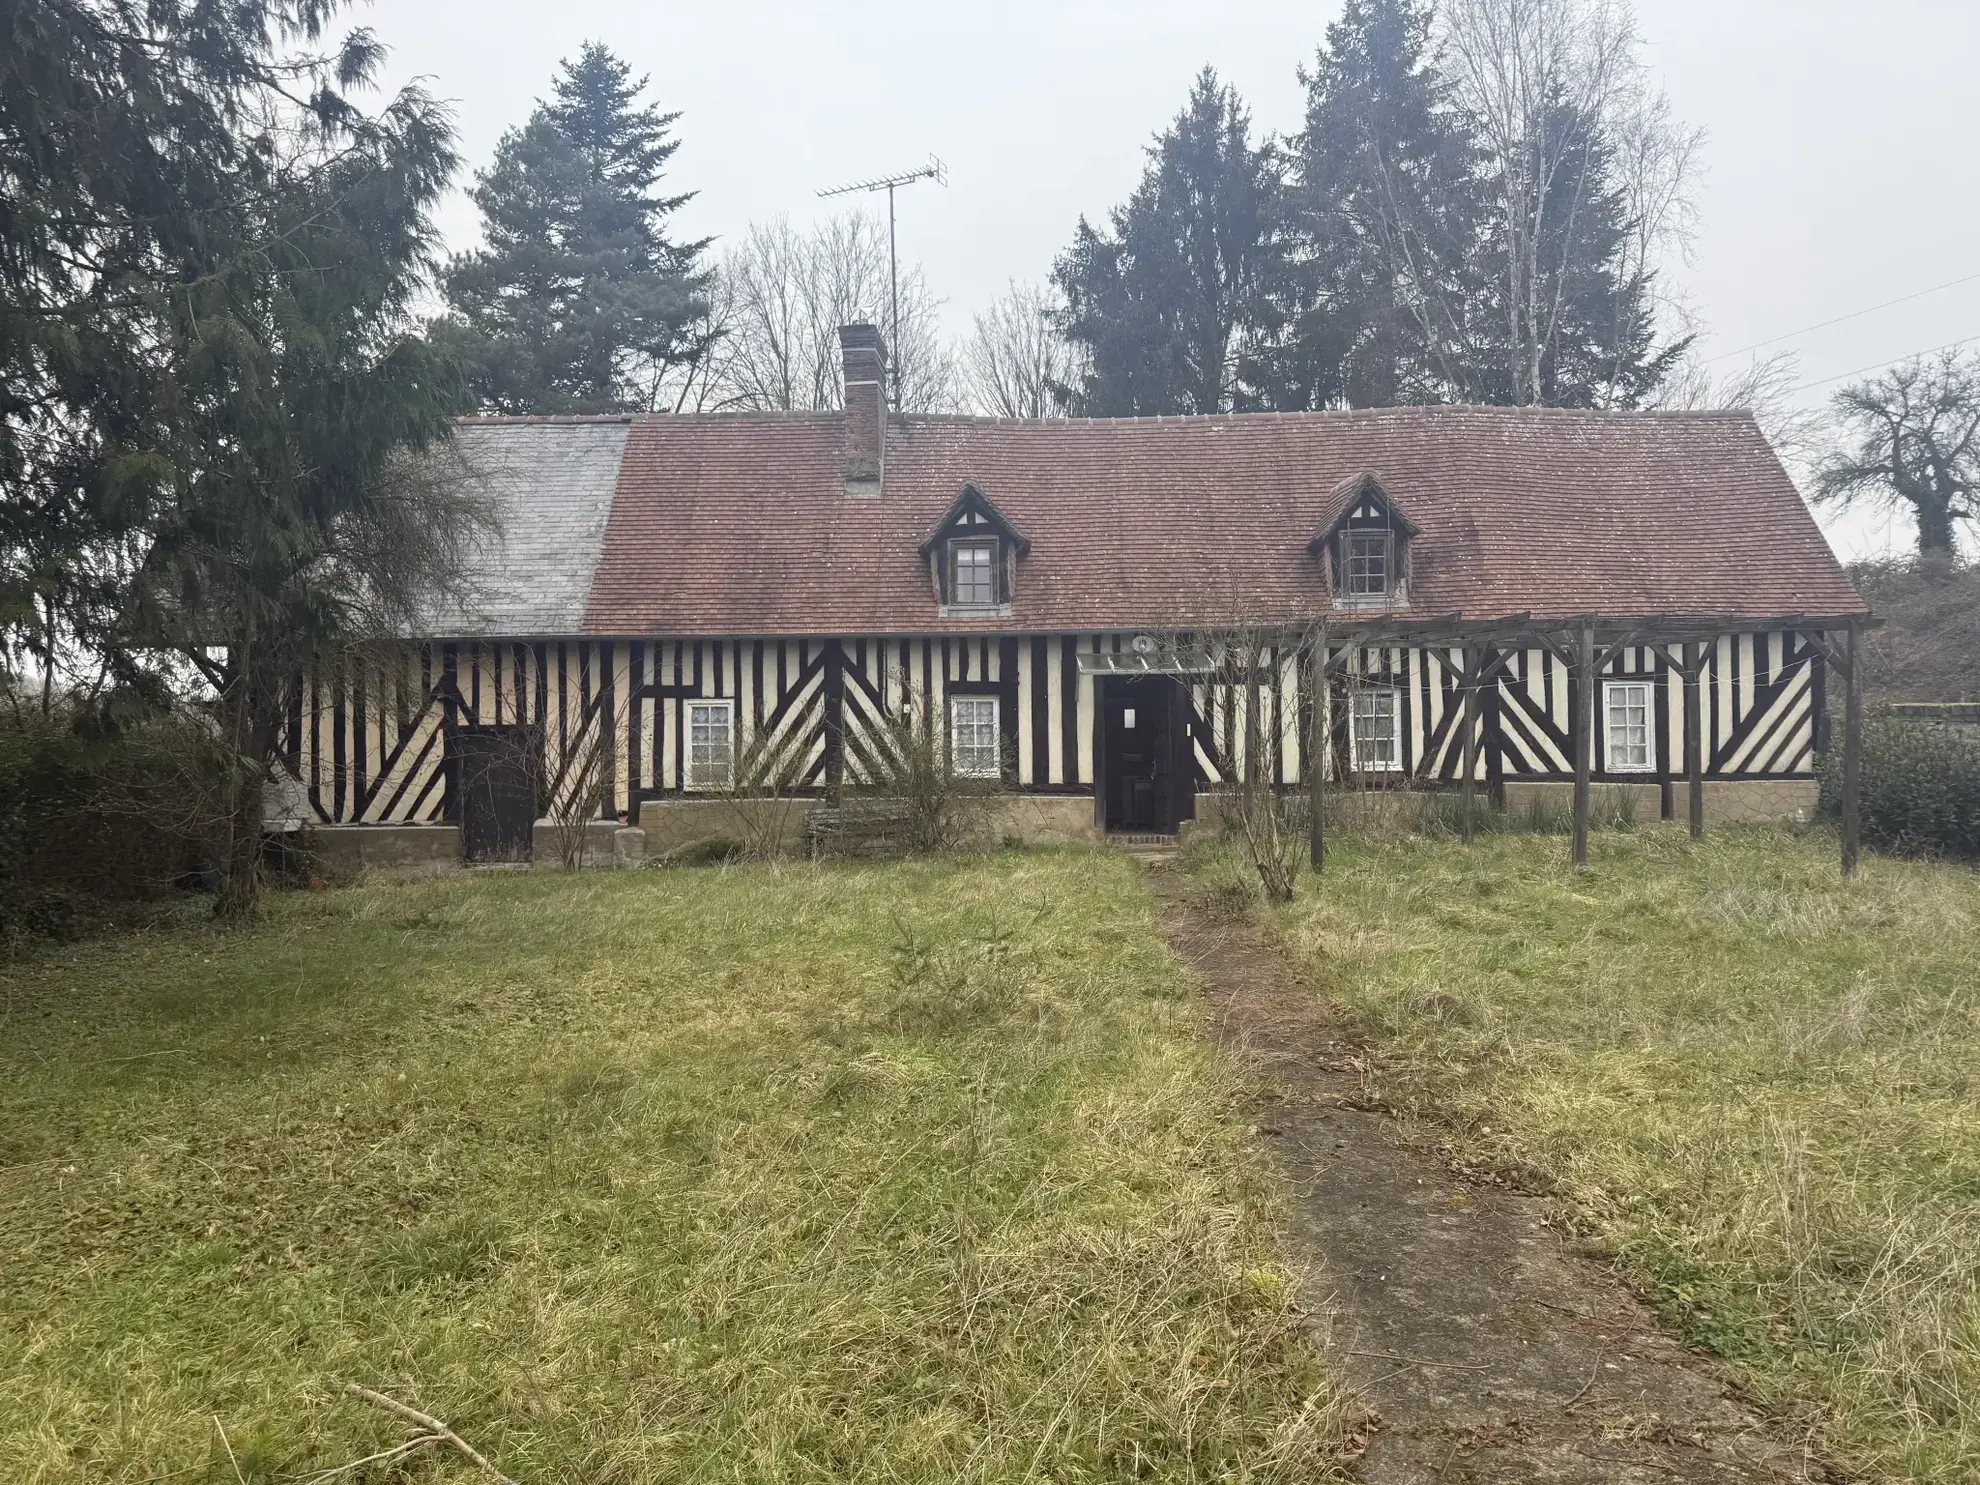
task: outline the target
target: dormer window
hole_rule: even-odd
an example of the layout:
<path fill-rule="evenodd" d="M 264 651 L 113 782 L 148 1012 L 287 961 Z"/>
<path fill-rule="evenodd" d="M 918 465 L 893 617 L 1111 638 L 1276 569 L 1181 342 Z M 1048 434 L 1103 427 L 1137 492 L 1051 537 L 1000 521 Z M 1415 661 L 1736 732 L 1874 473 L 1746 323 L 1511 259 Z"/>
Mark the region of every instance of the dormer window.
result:
<path fill-rule="evenodd" d="M 995 540 L 959 539 L 950 541 L 950 603 L 957 607 L 993 607 L 999 602 L 997 576 L 999 542 Z"/>
<path fill-rule="evenodd" d="M 1350 530 L 1342 533 L 1343 592 L 1350 598 L 1384 597 L 1391 591 L 1393 535 L 1387 530 Z"/>
<path fill-rule="evenodd" d="M 1019 560 L 1029 551 L 1029 543 L 976 485 L 965 485 L 943 518 L 922 546 L 940 613 L 945 617 L 972 618 L 1009 616 L 1012 610 Z"/>
<path fill-rule="evenodd" d="M 1323 564 L 1336 609 L 1400 608 L 1408 606 L 1409 544 L 1420 532 L 1405 515 L 1377 476 L 1366 471 L 1343 481 L 1334 491 L 1323 509 L 1321 528 L 1309 544 L 1308 551 Z"/>

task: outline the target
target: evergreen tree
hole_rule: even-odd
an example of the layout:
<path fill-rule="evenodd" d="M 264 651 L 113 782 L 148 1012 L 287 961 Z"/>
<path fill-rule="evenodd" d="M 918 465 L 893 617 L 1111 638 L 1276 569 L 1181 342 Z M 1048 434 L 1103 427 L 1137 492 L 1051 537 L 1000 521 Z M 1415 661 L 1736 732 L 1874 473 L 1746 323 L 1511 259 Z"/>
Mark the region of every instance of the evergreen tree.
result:
<path fill-rule="evenodd" d="M 370 115 L 353 100 L 383 56 L 362 30 L 327 54 L 281 54 L 273 37 L 316 42 L 335 7 L 317 0 L 247 0 L 219 7 L 134 0 L 51 0 L 13 13 L 0 62 L 0 287 L 0 631 L 58 656 L 86 653 L 117 677 L 160 683 L 196 667 L 217 695 L 198 699 L 231 761 L 215 818 L 228 912 L 254 908 L 262 840 L 261 798 L 295 677 L 352 643 L 385 630 L 449 572 L 476 511 L 464 485 L 419 476 L 405 451 L 442 442 L 462 398 L 448 360 L 421 336 L 410 312 L 432 269 L 430 211 L 456 166 L 447 110 L 414 88 Z"/>
<path fill-rule="evenodd" d="M 1539 279 L 1534 296 L 1513 296 L 1505 288 L 1516 280 L 1505 261 L 1505 235 L 1490 231 L 1481 239 L 1480 256 L 1491 298 L 1477 322 L 1484 329 L 1475 386 L 1480 401 L 1583 407 L 1636 407 L 1665 380 L 1690 343 L 1689 336 L 1659 345 L 1652 299 L 1653 274 L 1626 262 L 1632 225 L 1629 195 L 1616 178 L 1614 149 L 1600 123 L 1558 116 L 1548 129 L 1572 141 L 1551 173 L 1533 261 Z M 1540 372 L 1537 399 L 1525 380 L 1529 348 L 1537 346 Z"/>
<path fill-rule="evenodd" d="M 1368 406 L 1445 400 L 1468 393 L 1480 295 L 1475 152 L 1449 106 L 1447 87 L 1431 63 L 1432 9 L 1418 0 L 1349 0 L 1310 69 L 1300 74 L 1308 95 L 1304 126 L 1288 144 L 1287 233 L 1299 245 L 1276 289 L 1284 332 L 1273 361 L 1277 405 L 1292 407 Z"/>
<path fill-rule="evenodd" d="M 1298 409 L 1453 401 L 1630 407 L 1653 399 L 1689 343 L 1659 336 L 1654 265 L 1661 249 L 1683 238 L 1698 137 L 1672 122 L 1666 101 L 1645 86 L 1628 6 L 1567 0 L 1348 0 L 1303 79 L 1308 95 L 1304 127 L 1281 148 L 1252 146 L 1240 104 L 1206 71 L 1184 112 L 1157 144 L 1141 186 L 1103 232 L 1082 221 L 1054 276 L 1066 300 L 1063 330 L 1089 357 L 1090 369 L 1065 400 L 1097 414 L 1260 408 Z"/>
<path fill-rule="evenodd" d="M 1056 262 L 1053 277 L 1066 302 L 1062 330 L 1087 361 L 1079 382 L 1060 394 L 1072 411 L 1097 416 L 1220 412 L 1257 405 L 1253 360 L 1269 305 L 1262 290 L 1276 270 L 1278 173 L 1272 149 L 1251 142 L 1249 117 L 1237 95 L 1206 68 L 1195 82 L 1185 108 L 1152 148 L 1142 182 L 1103 231 L 1081 218 L 1072 246 Z"/>
<path fill-rule="evenodd" d="M 476 393 L 483 407 L 502 412 L 584 413 L 651 410 L 666 372 L 707 353 L 702 241 L 675 243 L 667 233 L 667 219 L 692 196 L 658 194 L 656 188 L 678 144 L 671 131 L 679 115 L 637 102 L 647 84 L 602 44 L 586 43 L 576 60 L 563 63 L 550 100 L 540 103 L 525 125 L 506 134 L 471 196 L 484 215 L 486 247 L 456 258 L 445 278 L 456 338 L 476 361 Z"/>

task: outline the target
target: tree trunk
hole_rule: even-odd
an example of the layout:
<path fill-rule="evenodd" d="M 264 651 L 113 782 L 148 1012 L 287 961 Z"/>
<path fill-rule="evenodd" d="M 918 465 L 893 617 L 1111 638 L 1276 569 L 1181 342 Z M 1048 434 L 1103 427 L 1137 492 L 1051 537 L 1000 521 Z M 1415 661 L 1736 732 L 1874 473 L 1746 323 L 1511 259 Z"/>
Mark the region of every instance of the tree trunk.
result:
<path fill-rule="evenodd" d="M 280 734 L 280 687 L 256 662 L 247 657 L 232 665 L 220 700 L 225 749 L 216 834 L 222 883 L 215 905 L 215 917 L 238 921 L 255 917 L 260 907 L 264 826 L 264 790 L 267 766 L 275 756 Z"/>
<path fill-rule="evenodd" d="M 1948 502 L 1938 499 L 1916 501 L 1919 552 L 1922 557 L 1951 557 L 1955 552 L 1954 521 Z"/>
<path fill-rule="evenodd" d="M 222 827 L 221 887 L 215 905 L 216 918 L 239 921 L 254 918 L 260 907 L 263 791 L 260 770 L 245 759 L 229 759 L 230 775 L 225 792 L 226 818 Z"/>

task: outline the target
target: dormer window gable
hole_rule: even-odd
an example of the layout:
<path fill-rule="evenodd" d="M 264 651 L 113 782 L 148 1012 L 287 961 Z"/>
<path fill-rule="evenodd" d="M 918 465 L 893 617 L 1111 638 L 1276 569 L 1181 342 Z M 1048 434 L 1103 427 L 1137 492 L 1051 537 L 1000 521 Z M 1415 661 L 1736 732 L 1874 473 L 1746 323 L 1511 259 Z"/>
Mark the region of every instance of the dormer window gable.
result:
<path fill-rule="evenodd" d="M 1017 561 L 1029 552 L 1029 542 L 976 485 L 967 483 L 921 548 L 941 614 L 945 617 L 1008 617 L 1014 597 Z"/>
<path fill-rule="evenodd" d="M 1343 482 L 1329 499 L 1319 533 L 1308 543 L 1308 551 L 1323 563 L 1335 609 L 1382 609 L 1408 605 L 1409 546 L 1420 530 L 1404 513 L 1378 476 L 1366 471 Z"/>

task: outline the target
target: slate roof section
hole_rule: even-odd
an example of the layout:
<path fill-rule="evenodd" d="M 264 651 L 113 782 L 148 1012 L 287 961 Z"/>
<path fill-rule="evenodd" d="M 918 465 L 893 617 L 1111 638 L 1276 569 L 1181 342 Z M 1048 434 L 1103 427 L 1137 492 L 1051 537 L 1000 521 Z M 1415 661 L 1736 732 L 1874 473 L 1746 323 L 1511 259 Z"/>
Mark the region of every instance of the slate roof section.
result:
<path fill-rule="evenodd" d="M 485 542 L 471 557 L 461 600 L 436 610 L 426 627 L 431 638 L 530 638 L 581 634 L 632 419 L 619 418 L 466 419 L 457 424 L 455 442 L 459 453 L 494 505 L 500 535 Z"/>
<path fill-rule="evenodd" d="M 847 496 L 840 466 L 843 415 L 655 416 L 633 422 L 582 628 L 594 635 L 723 636 L 1038 631 L 1306 621 L 1330 604 L 1319 561 L 1305 549 L 1344 479 L 1372 470 L 1422 533 L 1413 543 L 1411 615 L 1426 618 L 1723 616 L 1736 621 L 1841 617 L 1866 611 L 1782 467 L 1749 415 L 1445 407 L 1326 413 L 1147 419 L 1030 421 L 898 416 L 889 420 L 884 493 L 877 499 Z M 1008 619 L 941 618 L 917 547 L 967 483 L 974 483 L 1030 539 Z"/>

